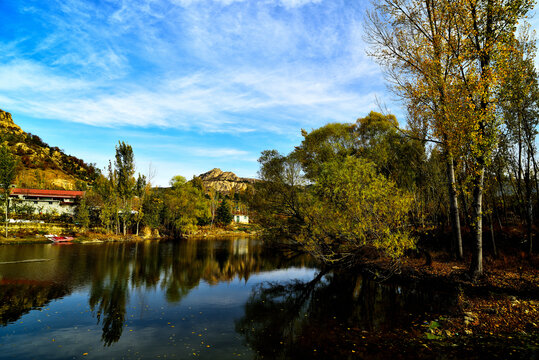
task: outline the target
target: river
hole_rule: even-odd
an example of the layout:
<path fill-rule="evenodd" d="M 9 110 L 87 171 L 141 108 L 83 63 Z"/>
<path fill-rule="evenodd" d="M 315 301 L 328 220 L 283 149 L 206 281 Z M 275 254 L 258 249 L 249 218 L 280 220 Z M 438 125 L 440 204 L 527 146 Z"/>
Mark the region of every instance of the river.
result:
<path fill-rule="evenodd" d="M 454 297 L 437 291 L 374 282 L 360 275 L 321 273 L 314 262 L 306 256 L 288 259 L 264 248 L 259 240 L 237 239 L 233 240 L 188 240 L 172 242 L 149 241 L 128 243 L 0 245 L 0 359 L 164 358 L 243 359 L 268 358 L 341 358 L 344 352 L 354 358 L 360 346 L 352 339 L 340 338 L 340 334 L 351 330 L 359 340 L 370 334 L 407 328 L 425 314 L 445 311 L 454 305 Z"/>

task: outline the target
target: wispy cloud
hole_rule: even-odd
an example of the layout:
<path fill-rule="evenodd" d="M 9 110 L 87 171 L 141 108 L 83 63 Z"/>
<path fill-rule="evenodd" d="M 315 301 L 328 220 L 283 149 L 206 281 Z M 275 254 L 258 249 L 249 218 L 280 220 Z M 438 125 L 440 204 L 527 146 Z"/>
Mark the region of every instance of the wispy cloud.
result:
<path fill-rule="evenodd" d="M 11 109 L 33 116 L 39 115 L 48 118 L 82 123 L 97 126 L 153 126 L 195 129 L 250 132 L 258 129 L 271 130 L 264 123 L 252 118 L 252 113 L 265 113 L 265 117 L 272 116 L 277 121 L 299 112 L 315 112 L 318 116 L 330 116 L 335 120 L 344 121 L 357 112 L 357 107 L 373 100 L 375 92 L 360 95 L 351 90 L 344 89 L 347 79 L 330 78 L 310 69 L 294 75 L 291 70 L 266 72 L 254 69 L 241 69 L 231 72 L 200 72 L 190 76 L 162 80 L 149 87 L 130 85 L 124 91 L 112 88 L 106 89 L 100 84 L 57 75 L 37 64 L 22 62 L 0 66 L 0 76 L 10 80 L 0 85 L 0 89 L 16 96 L 1 96 L 2 102 Z M 249 123 L 241 123 L 238 117 L 250 119 Z"/>
<path fill-rule="evenodd" d="M 189 156 L 221 161 L 217 154 L 247 162 L 253 161 L 260 149 L 278 147 L 297 138 L 300 128 L 314 128 L 331 121 L 349 122 L 375 108 L 377 97 L 385 93 L 382 76 L 376 65 L 365 56 L 362 34 L 363 3 L 337 0 L 111 0 L 97 3 L 80 0 L 53 0 L 24 5 L 14 2 L 0 3 L 0 10 L 12 17 L 6 37 L 0 40 L 0 108 L 31 118 L 62 122 L 61 128 L 78 124 L 115 130 L 114 134 L 137 130 L 158 133 L 167 128 L 176 136 L 183 132 L 203 143 L 198 149 L 187 144 Z M 204 137 L 211 137 L 214 143 L 209 147 Z M 242 143 L 235 146 L 233 139 L 242 138 Z M 167 139 L 165 145 L 175 143 L 174 139 Z M 145 156 L 151 157 L 149 146 Z"/>

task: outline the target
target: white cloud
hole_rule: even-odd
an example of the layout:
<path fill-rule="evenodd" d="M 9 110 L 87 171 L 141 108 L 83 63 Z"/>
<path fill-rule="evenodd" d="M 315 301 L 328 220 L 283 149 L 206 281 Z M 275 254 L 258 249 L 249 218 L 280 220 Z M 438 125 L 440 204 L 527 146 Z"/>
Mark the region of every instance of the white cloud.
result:
<path fill-rule="evenodd" d="M 287 8 L 294 8 L 304 6 L 308 4 L 316 4 L 321 3 L 322 0 L 279 0 L 280 4 L 281 4 Z"/>
<path fill-rule="evenodd" d="M 301 72 L 294 73 L 295 67 L 267 71 L 249 68 L 230 70 L 199 72 L 182 77 L 157 81 L 151 86 L 130 85 L 123 88 L 101 81 L 90 82 L 56 74 L 51 69 L 32 62 L 25 61 L 0 65 L 0 77 L 8 80 L 0 83 L 0 88 L 5 94 L 0 99 L 6 108 L 35 117 L 43 117 L 98 126 L 132 126 L 145 127 L 152 126 L 194 129 L 210 132 L 251 132 L 257 130 L 276 131 L 279 126 L 287 127 L 281 121 L 297 115 L 296 124 L 303 124 L 302 117 L 312 119 L 322 117 L 335 121 L 351 121 L 366 103 L 373 103 L 375 91 L 360 96 L 352 89 L 345 88 L 351 78 L 338 76 L 338 69 L 327 69 L 325 74 L 320 67 L 303 68 Z M 264 120 L 272 116 L 275 121 L 269 124 Z"/>

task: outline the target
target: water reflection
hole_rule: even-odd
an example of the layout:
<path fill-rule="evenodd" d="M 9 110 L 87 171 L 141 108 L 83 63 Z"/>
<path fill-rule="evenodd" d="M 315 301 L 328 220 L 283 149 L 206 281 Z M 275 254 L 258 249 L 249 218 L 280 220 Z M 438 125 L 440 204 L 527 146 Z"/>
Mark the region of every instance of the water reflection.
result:
<path fill-rule="evenodd" d="M 246 342 L 256 353 L 258 358 L 305 358 L 308 354 L 335 357 L 335 349 L 344 343 L 344 339 L 336 337 L 352 329 L 356 332 L 381 332 L 408 327 L 412 320 L 425 313 L 446 313 L 456 307 L 456 297 L 453 291 L 440 291 L 440 289 L 429 289 L 412 284 L 408 284 L 404 287 L 397 284 L 375 282 L 363 276 L 346 273 L 335 273 L 325 274 L 320 272 L 311 281 L 294 281 L 265 283 L 255 288 L 245 306 L 245 315 L 235 323 L 236 331 L 244 336 Z M 313 353 L 313 349 L 317 349 L 317 353 Z"/>
<path fill-rule="evenodd" d="M 16 321 L 23 315 L 36 308 L 40 308 L 46 306 L 50 300 L 65 296 L 69 292 L 66 287 L 56 283 L 39 281 L 10 279 L 0 279 L 0 325 L 6 326 L 9 323 Z"/>
<path fill-rule="evenodd" d="M 88 288 L 90 310 L 102 329 L 102 343 L 107 346 L 119 341 L 125 328 L 127 307 L 134 292 L 163 291 L 169 303 L 178 303 L 202 282 L 213 285 L 239 278 L 246 282 L 252 274 L 292 266 L 302 267 L 314 265 L 305 256 L 289 261 L 266 251 L 258 241 L 238 240 L 194 240 L 166 243 L 151 241 L 135 243 L 108 243 L 96 245 L 78 245 L 64 246 L 36 245 L 16 247 L 3 247 L 0 253 L 0 262 L 39 258 L 52 260 L 38 263 L 24 264 L 0 264 L 0 322 L 4 326 L 15 321 L 32 309 L 42 307 L 52 300 L 63 297 L 80 288 Z"/>
<path fill-rule="evenodd" d="M 384 333 L 394 328 L 406 328 L 420 313 L 446 313 L 453 305 L 455 293 L 413 285 L 381 284 L 352 273 L 326 273 L 318 271 L 309 258 L 299 257 L 289 260 L 263 247 L 259 241 L 239 239 L 235 240 L 204 240 L 161 243 L 153 241 L 134 243 L 75 244 L 70 246 L 28 245 L 0 247 L 0 358 L 69 358 L 91 350 L 103 358 L 122 357 L 132 349 L 134 358 L 163 356 L 165 351 L 170 355 L 190 356 L 194 353 L 209 359 L 248 356 L 263 358 L 303 358 L 316 348 L 321 357 L 336 358 L 331 352 L 348 345 L 339 336 L 348 330 Z M 40 262 L 16 264 L 12 262 L 26 259 L 48 259 Z M 62 340 L 64 352 L 60 354 L 58 348 L 50 349 L 53 338 L 58 345 Z M 24 346 L 30 340 L 35 347 Z M 43 312 L 30 312 L 39 307 Z"/>

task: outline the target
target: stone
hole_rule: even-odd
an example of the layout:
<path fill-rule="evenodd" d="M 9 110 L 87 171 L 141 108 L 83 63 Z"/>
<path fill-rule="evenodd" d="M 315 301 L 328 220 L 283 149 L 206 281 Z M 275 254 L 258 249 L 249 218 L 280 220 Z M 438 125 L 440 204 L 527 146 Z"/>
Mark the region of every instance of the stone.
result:
<path fill-rule="evenodd" d="M 199 175 L 199 177 L 202 181 L 206 189 L 213 189 L 218 192 L 227 194 L 233 191 L 236 192 L 241 192 L 247 190 L 249 186 L 253 184 L 258 180 L 250 178 L 241 178 L 232 172 L 225 172 L 218 168 L 215 168 L 207 172 Z"/>

